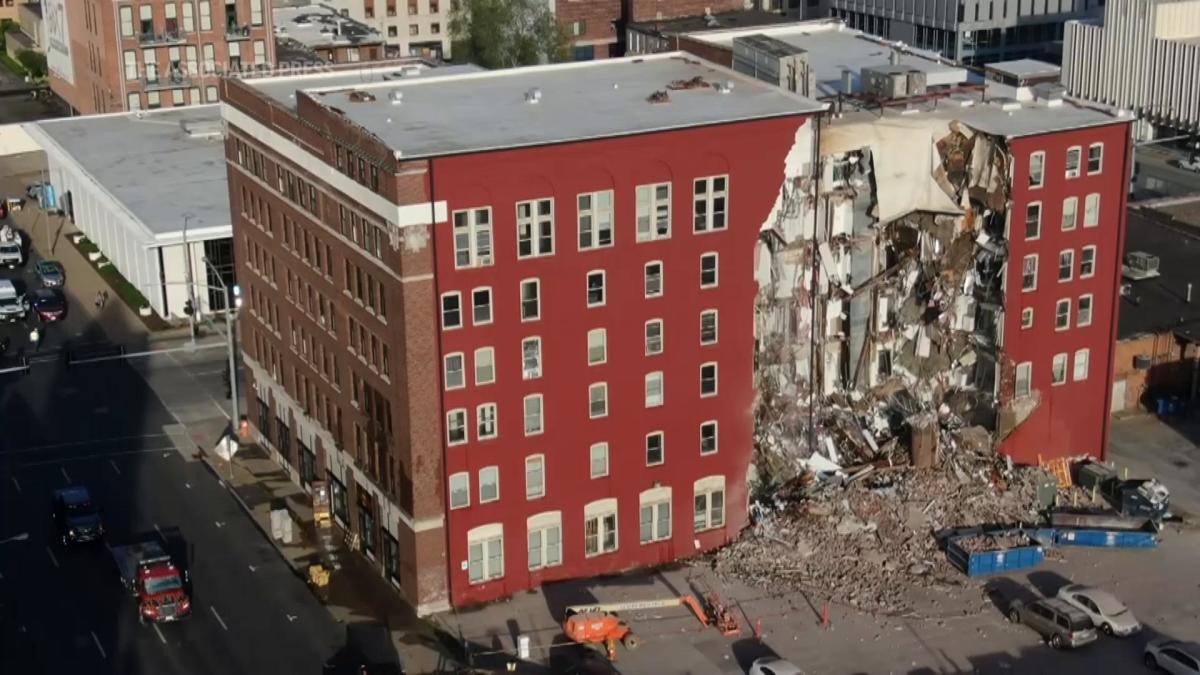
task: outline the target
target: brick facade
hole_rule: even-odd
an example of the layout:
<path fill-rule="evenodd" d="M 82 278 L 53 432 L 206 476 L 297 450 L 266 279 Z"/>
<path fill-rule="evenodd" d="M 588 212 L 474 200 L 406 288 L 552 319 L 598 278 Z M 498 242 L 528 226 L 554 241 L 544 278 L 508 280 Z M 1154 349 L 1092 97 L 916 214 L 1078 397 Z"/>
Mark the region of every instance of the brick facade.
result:
<path fill-rule="evenodd" d="M 748 5 L 741 0 L 720 0 L 715 2 L 711 0 L 627 0 L 626 22 L 640 22 L 671 19 L 692 16 L 701 16 L 708 12 L 716 14 L 747 9 Z"/>
<path fill-rule="evenodd" d="M 621 19 L 621 0 L 562 0 L 555 5 L 556 16 L 560 24 L 571 38 L 573 47 L 577 49 L 583 48 L 581 55 L 586 52 L 586 48 L 592 48 L 594 58 L 605 58 L 619 55 L 618 48 L 619 37 L 618 24 Z"/>

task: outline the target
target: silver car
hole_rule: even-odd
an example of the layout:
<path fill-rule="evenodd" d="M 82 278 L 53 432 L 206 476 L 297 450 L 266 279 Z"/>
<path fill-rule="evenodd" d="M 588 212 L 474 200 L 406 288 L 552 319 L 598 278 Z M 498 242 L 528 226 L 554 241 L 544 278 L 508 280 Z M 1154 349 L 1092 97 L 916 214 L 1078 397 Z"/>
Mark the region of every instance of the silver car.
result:
<path fill-rule="evenodd" d="M 1150 641 L 1146 646 L 1144 653 L 1144 661 L 1147 666 L 1153 669 L 1159 669 L 1173 675 L 1200 675 L 1200 645 L 1172 640 L 1165 637 Z"/>
<path fill-rule="evenodd" d="M 1141 625 L 1130 610 L 1114 596 L 1106 591 L 1077 584 L 1073 584 L 1062 587 L 1056 596 L 1085 613 L 1101 631 L 1110 636 L 1124 637 L 1138 633 L 1141 629 Z"/>
<path fill-rule="evenodd" d="M 1054 598 L 1040 600 L 1027 604 L 1017 600 L 1009 607 L 1008 618 L 1014 623 L 1025 624 L 1036 631 L 1055 649 L 1080 647 L 1096 640 L 1097 634 L 1094 626 L 1086 614 L 1060 599 Z"/>

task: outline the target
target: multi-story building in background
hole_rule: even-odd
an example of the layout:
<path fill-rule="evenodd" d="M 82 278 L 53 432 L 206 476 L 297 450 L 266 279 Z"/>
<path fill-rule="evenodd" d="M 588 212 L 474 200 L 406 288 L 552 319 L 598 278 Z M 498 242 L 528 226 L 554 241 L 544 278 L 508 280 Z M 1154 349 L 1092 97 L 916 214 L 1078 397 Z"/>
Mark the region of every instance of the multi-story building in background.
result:
<path fill-rule="evenodd" d="M 364 552 L 420 612 L 510 595 L 551 580 L 601 574 L 696 554 L 729 542 L 746 523 L 754 402 L 755 244 L 779 194 L 785 153 L 813 129 L 808 117 L 821 108 L 807 99 L 696 60 L 661 54 L 640 59 L 399 80 L 372 85 L 301 78 L 223 81 L 227 152 L 238 270 L 247 312 L 242 329 L 252 424 L 301 484 L 329 481 L 335 522 L 356 534 Z"/>
<path fill-rule="evenodd" d="M 385 40 L 387 57 L 416 56 L 429 59 L 441 59 L 450 57 L 449 23 L 453 0 L 324 0 L 321 4 L 376 30 Z M 275 6 L 305 5 L 311 4 L 313 0 L 275 0 Z"/>
<path fill-rule="evenodd" d="M 52 88 L 76 113 L 87 114 L 167 107 L 217 102 L 220 74 L 270 68 L 275 59 L 269 0 L 42 0 L 47 37 L 46 50 Z"/>
<path fill-rule="evenodd" d="M 274 7 L 273 11 L 274 27 L 278 60 L 280 69 L 328 63 L 351 63 L 382 60 L 386 55 L 384 40 L 377 31 L 324 5 L 308 3 Z"/>

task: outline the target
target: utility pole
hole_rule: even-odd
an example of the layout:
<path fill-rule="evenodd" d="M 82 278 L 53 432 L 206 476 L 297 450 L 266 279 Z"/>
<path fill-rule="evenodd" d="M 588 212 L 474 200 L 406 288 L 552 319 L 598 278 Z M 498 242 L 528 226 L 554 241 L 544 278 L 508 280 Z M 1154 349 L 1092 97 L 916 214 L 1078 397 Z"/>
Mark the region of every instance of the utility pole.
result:
<path fill-rule="evenodd" d="M 191 253 L 187 235 L 188 222 L 195 216 L 189 212 L 183 214 L 183 222 L 182 237 L 185 257 L 186 277 L 186 284 L 188 295 L 188 303 L 192 310 L 189 314 L 189 323 L 191 344 L 194 346 L 196 342 L 196 322 L 195 317 L 198 310 L 196 306 Z"/>
<path fill-rule="evenodd" d="M 208 258 L 204 256 L 203 261 L 213 274 L 224 293 L 226 305 L 225 310 L 225 319 L 227 331 L 227 342 L 231 405 L 230 439 L 240 446 L 239 428 L 240 422 L 236 364 L 236 340 L 233 313 L 235 309 L 233 295 L 230 288 L 222 279 L 219 271 Z M 228 475 L 232 487 L 233 473 L 233 450 L 230 454 Z"/>

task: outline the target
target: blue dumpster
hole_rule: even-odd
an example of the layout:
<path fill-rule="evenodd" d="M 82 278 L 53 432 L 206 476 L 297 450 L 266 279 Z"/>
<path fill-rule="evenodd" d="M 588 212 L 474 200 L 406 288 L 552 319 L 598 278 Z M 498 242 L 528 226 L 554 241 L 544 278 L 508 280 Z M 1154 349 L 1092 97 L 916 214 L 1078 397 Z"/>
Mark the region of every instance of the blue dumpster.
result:
<path fill-rule="evenodd" d="M 970 577 L 974 577 L 1009 572 L 1036 567 L 1044 561 L 1044 549 L 1023 530 L 1007 530 L 981 533 L 984 535 L 1001 536 L 1016 534 L 1023 535 L 1029 544 L 1021 546 L 1007 547 L 995 550 L 969 552 L 960 544 L 965 538 L 979 536 L 979 534 L 969 534 L 953 537 L 947 541 L 946 552 L 950 563 Z"/>
<path fill-rule="evenodd" d="M 1054 538 L 1054 544 L 1061 546 L 1072 546 L 1114 548 L 1130 548 L 1145 549 L 1156 548 L 1158 544 L 1158 538 L 1154 532 L 1086 529 L 1060 529 L 1055 531 Z"/>

